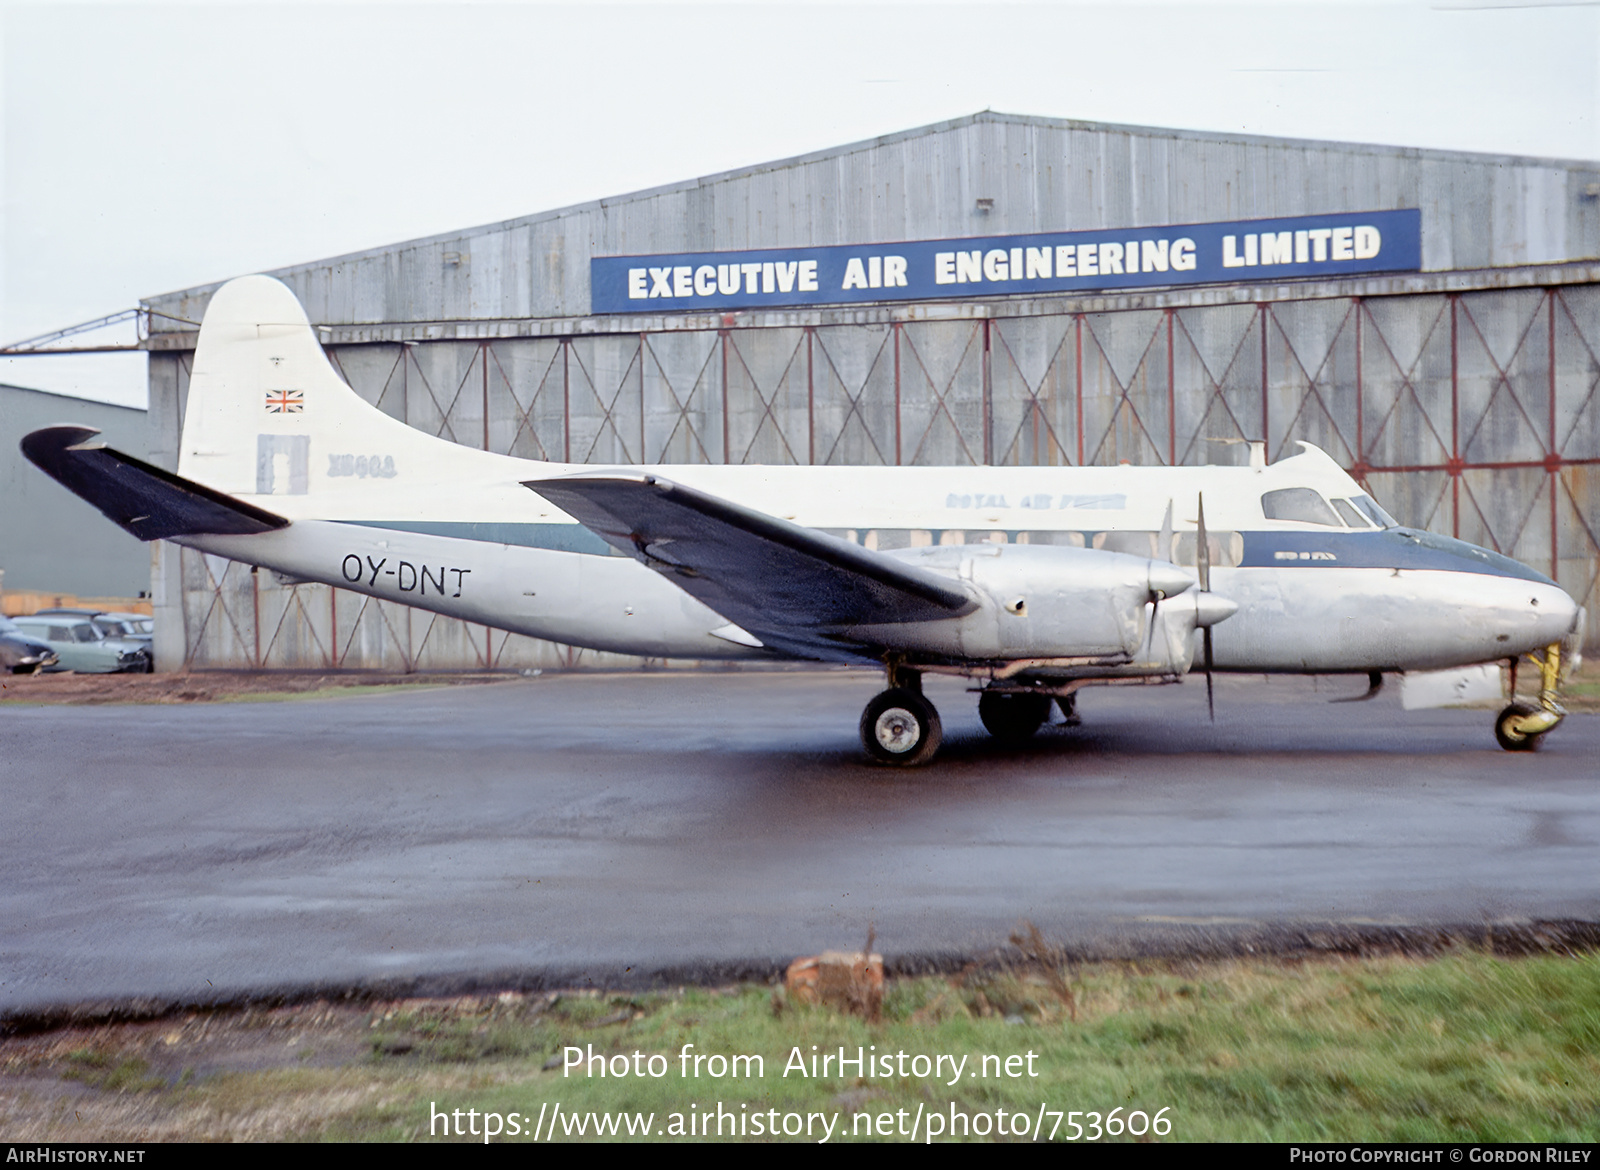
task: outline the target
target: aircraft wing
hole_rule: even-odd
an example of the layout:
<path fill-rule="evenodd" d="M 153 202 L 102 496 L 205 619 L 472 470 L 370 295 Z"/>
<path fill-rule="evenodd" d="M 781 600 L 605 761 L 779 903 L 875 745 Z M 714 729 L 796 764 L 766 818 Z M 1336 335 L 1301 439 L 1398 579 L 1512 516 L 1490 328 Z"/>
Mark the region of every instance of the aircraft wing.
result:
<path fill-rule="evenodd" d="M 848 631 L 855 626 L 936 620 L 968 614 L 976 605 L 958 582 L 851 543 L 649 474 L 603 473 L 527 481 L 528 486 L 614 546 L 668 576 L 685 591 L 776 649 L 812 656 L 862 646 Z"/>
<path fill-rule="evenodd" d="M 29 460 L 137 538 L 147 541 L 177 536 L 205 534 L 251 535 L 287 527 L 289 520 L 90 440 L 100 431 L 83 426 L 56 426 L 29 433 L 19 445 Z"/>

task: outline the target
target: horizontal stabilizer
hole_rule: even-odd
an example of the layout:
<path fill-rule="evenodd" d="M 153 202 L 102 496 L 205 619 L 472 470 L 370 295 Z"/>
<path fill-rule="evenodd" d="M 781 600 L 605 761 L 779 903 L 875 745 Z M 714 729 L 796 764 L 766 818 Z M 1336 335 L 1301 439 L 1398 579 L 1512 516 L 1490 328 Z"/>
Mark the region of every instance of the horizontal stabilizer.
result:
<path fill-rule="evenodd" d="M 99 431 L 82 426 L 57 426 L 32 432 L 21 440 L 21 450 L 29 460 L 141 541 L 202 534 L 251 535 L 287 527 L 289 520 L 89 440 Z"/>
<path fill-rule="evenodd" d="M 846 632 L 853 626 L 938 620 L 968 614 L 976 605 L 958 582 L 852 543 L 648 474 L 605 473 L 537 480 L 524 483 L 613 545 L 672 578 L 685 591 L 772 646 L 799 650 L 851 642 Z"/>

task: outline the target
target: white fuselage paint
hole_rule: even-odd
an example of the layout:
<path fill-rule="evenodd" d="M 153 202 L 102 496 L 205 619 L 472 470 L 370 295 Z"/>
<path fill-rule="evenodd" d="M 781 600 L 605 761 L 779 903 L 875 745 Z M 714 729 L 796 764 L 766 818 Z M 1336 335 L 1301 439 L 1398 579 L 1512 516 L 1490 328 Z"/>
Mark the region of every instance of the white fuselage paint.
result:
<path fill-rule="evenodd" d="M 520 482 L 593 469 L 489 457 L 502 465 L 493 483 L 461 484 L 406 499 L 392 480 L 370 479 L 362 490 L 244 498 L 293 517 L 302 508 L 334 519 L 297 519 L 288 529 L 253 537 L 187 537 L 182 542 L 213 553 L 496 628 L 594 649 L 658 657 L 743 658 L 766 653 L 714 633 L 729 623 L 648 567 L 627 557 L 578 553 L 368 526 L 470 519 L 478 523 L 578 526 Z M 1194 533 L 1201 497 L 1212 536 L 1242 532 L 1253 542 L 1273 532 L 1375 541 L 1393 538 L 1380 529 L 1351 530 L 1263 518 L 1259 500 L 1264 491 L 1285 486 L 1313 487 L 1329 498 L 1351 497 L 1362 490 L 1319 451 L 1260 468 L 858 468 L 687 466 L 652 468 L 662 476 L 798 523 L 831 531 L 961 533 L 975 544 L 985 535 L 1157 532 L 1172 501 L 1174 534 Z M 1261 566 L 1212 568 L 1212 590 L 1240 604 L 1237 614 L 1214 627 L 1215 658 L 1218 669 L 1281 672 L 1431 669 L 1508 657 L 1557 641 L 1572 625 L 1573 603 L 1561 589 L 1540 581 L 1461 569 L 1343 566 L 1324 558 Z"/>

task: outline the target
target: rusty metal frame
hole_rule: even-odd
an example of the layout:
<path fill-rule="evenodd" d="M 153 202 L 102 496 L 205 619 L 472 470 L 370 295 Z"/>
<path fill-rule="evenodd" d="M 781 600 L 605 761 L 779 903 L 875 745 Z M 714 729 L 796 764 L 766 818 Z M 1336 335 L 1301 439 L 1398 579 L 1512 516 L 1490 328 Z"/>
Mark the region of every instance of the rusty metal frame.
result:
<path fill-rule="evenodd" d="M 961 353 L 942 391 L 936 383 L 914 340 L 901 332 L 902 339 L 933 398 L 928 424 L 918 438 L 909 463 L 916 464 L 940 414 L 949 422 L 961 451 L 972 465 L 989 462 L 987 456 L 981 460 L 973 455 L 959 424 L 948 406 L 948 396 L 954 389 L 962 368 L 975 342 L 983 338 L 983 352 L 987 353 L 988 321 L 973 325 Z M 986 406 L 988 395 L 988 375 L 987 362 L 980 359 L 982 366 L 980 373 L 983 382 L 982 393 Z M 897 349 L 896 379 L 898 407 L 900 400 L 902 370 Z M 989 429 L 985 421 L 983 442 L 987 442 Z M 897 437 L 897 464 L 899 460 L 899 442 Z"/>
<path fill-rule="evenodd" d="M 689 405 L 705 383 L 705 376 L 718 352 L 720 342 L 708 348 L 706 357 L 696 374 L 694 383 L 685 397 L 680 398 L 667 370 L 649 343 L 649 334 L 639 334 L 641 374 L 643 370 L 643 355 L 648 354 L 677 411 L 673 427 L 662 443 L 660 454 L 664 455 L 681 428 L 691 437 L 706 464 L 715 463 L 704 439 L 689 417 Z M 641 375 L 641 451 L 645 454 L 645 463 L 663 463 L 663 459 L 650 460 L 645 437 L 645 422 L 647 413 L 643 402 L 644 380 Z M 724 408 L 726 400 L 726 386 L 724 381 L 723 390 Z"/>
<path fill-rule="evenodd" d="M 1071 338 L 1077 341 L 1079 315 L 1063 333 L 1060 341 L 1048 360 L 1037 384 L 1029 384 L 1003 328 L 994 330 L 999 338 L 999 348 L 1008 360 L 1020 383 L 1027 391 L 1027 399 L 1016 430 L 1002 450 L 999 462 L 1006 465 L 1012 452 L 1019 449 L 1030 417 L 1037 419 L 1034 435 L 1035 445 L 1033 465 L 1041 465 L 1037 444 L 1041 429 L 1049 444 L 1060 454 L 1064 463 L 1072 464 L 1072 457 L 1060 440 L 1040 399 L 1042 389 L 1061 360 Z M 1077 402 L 1081 444 L 1081 415 L 1082 393 L 1081 381 L 1074 380 L 1074 394 Z M 992 364 L 986 372 L 986 392 L 992 405 Z"/>
<path fill-rule="evenodd" d="M 1098 462 L 1107 444 L 1115 434 L 1119 417 L 1125 409 L 1131 414 L 1138 430 L 1160 458 L 1163 446 L 1151 431 L 1130 394 L 1130 389 L 1140 370 L 1145 367 L 1152 349 L 1157 345 L 1166 325 L 1164 318 L 1151 332 L 1125 384 L 1119 377 L 1111 362 L 1106 348 L 1091 323 L 1086 322 L 1090 335 L 1101 358 L 1101 365 L 1118 391 L 1116 404 L 1112 407 L 1106 429 L 1101 433 L 1089 461 Z M 1082 364 L 1080 355 L 1080 375 L 1077 390 L 1081 402 L 1085 393 L 1081 376 Z M 1169 418 L 1169 429 L 1174 421 Z M 1169 383 L 1172 376 L 1169 369 Z"/>
<path fill-rule="evenodd" d="M 844 437 L 851 417 L 855 418 L 882 464 L 890 463 L 860 408 L 860 402 L 886 349 L 893 343 L 896 347 L 897 358 L 898 331 L 887 331 L 864 376 L 860 387 L 853 394 L 824 342 L 817 334 L 821 331 L 813 329 L 813 337 L 817 347 L 821 349 L 827 366 L 846 398 L 848 405 L 843 419 L 826 456 L 822 462 L 826 465 L 832 463 L 833 456 Z M 898 398 L 898 376 L 896 376 L 895 389 L 896 439 L 898 444 L 899 403 Z M 896 448 L 896 464 L 900 452 Z"/>
<path fill-rule="evenodd" d="M 573 339 L 564 339 L 570 361 L 575 361 L 591 393 L 602 410 L 600 426 L 584 457 L 574 462 L 587 463 L 592 461 L 596 447 L 608 426 L 622 449 L 625 463 L 636 463 L 644 461 L 634 459 L 628 444 L 616 422 L 616 409 L 631 373 L 637 369 L 639 373 L 641 399 L 643 392 L 643 335 L 641 334 L 635 347 L 633 356 L 622 372 L 609 404 L 602 396 L 594 375 L 583 362 L 581 354 L 572 352 Z M 643 411 L 641 402 L 641 456 L 643 453 Z M 570 376 L 567 381 L 568 391 L 567 402 L 570 408 Z M 569 408 L 566 417 L 570 425 L 571 413 Z M 573 462 L 569 452 L 568 461 Z"/>
<path fill-rule="evenodd" d="M 1205 360 L 1204 352 L 1191 334 L 1185 322 L 1174 314 L 1171 325 L 1174 333 L 1181 331 L 1181 336 L 1206 380 L 1205 396 L 1198 413 L 1199 422 L 1195 431 L 1189 438 L 1181 457 L 1181 462 L 1187 463 L 1198 445 L 1207 440 L 1205 424 L 1215 406 L 1220 405 L 1223 412 L 1240 436 L 1249 435 L 1249 429 L 1241 422 L 1228 401 L 1225 386 L 1229 377 L 1240 358 L 1249 339 L 1248 326 L 1242 334 L 1221 374 L 1215 374 Z M 1169 353 L 1175 349 L 1175 342 L 1169 342 Z M 1174 363 L 1169 368 L 1173 370 L 1174 380 L 1176 367 Z M 1175 433 L 1176 420 L 1174 415 L 1173 424 Z"/>
<path fill-rule="evenodd" d="M 728 356 L 731 351 L 761 406 L 761 416 L 752 429 L 750 438 L 737 462 L 743 464 L 747 462 L 766 424 L 770 422 L 791 462 L 797 465 L 800 461 L 774 409 L 773 405 L 802 348 L 807 347 L 808 406 L 807 413 L 808 432 L 814 432 L 814 406 L 811 379 L 809 343 L 811 335 L 809 329 L 803 329 L 773 385 L 770 395 L 764 392 L 736 339 L 734 330 L 724 329 L 720 331 L 720 344 L 722 348 L 724 441 L 724 462 L 732 463 L 729 424 L 729 373 Z M 808 461 L 814 457 L 814 450 L 808 457 Z"/>
<path fill-rule="evenodd" d="M 516 408 L 519 420 L 504 453 L 511 455 L 525 430 L 539 451 L 539 458 L 544 461 L 551 461 L 551 456 L 531 418 L 532 413 L 550 381 L 550 376 L 558 358 L 563 358 L 567 343 L 564 338 L 552 351 L 550 361 L 546 364 L 533 393 L 525 408 L 517 396 L 515 384 L 503 365 L 493 343 L 487 343 L 485 347 L 506 388 L 507 394 Z M 485 413 L 485 424 L 487 428 L 488 412 L 486 408 Z"/>

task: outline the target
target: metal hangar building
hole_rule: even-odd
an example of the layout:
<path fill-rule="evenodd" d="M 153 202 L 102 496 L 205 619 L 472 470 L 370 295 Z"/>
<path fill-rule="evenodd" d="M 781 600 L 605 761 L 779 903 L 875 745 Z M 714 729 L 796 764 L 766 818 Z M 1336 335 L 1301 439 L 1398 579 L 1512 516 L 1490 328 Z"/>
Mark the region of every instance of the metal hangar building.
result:
<path fill-rule="evenodd" d="M 1592 610 L 1600 598 L 1600 164 L 1108 125 L 987 113 L 674 185 L 278 270 L 319 327 L 330 359 L 359 394 L 410 425 L 453 441 L 526 457 L 587 463 L 1159 464 L 1243 462 L 1242 440 L 1262 440 L 1274 460 L 1305 439 L 1324 447 L 1400 519 L 1500 550 L 1549 574 Z M 296 584 L 163 543 L 153 571 L 160 667 L 508 669 L 625 661 L 478 627 L 319 585 Z M 153 458 L 174 468 L 196 331 L 214 285 L 146 299 Z"/>
<path fill-rule="evenodd" d="M 150 588 L 153 550 L 107 520 L 94 507 L 41 474 L 20 452 L 19 441 L 32 430 L 87 417 L 103 432 L 103 440 L 139 458 L 149 458 L 148 411 L 86 400 L 0 383 L 0 611 L 11 612 L 50 602 L 52 594 L 102 600 L 139 598 Z M 33 596 L 4 602 L 3 590 Z"/>

